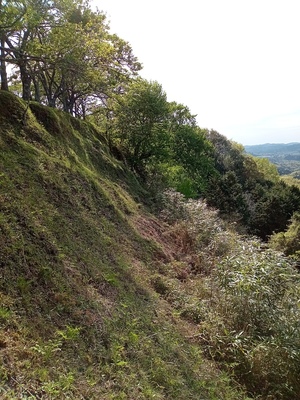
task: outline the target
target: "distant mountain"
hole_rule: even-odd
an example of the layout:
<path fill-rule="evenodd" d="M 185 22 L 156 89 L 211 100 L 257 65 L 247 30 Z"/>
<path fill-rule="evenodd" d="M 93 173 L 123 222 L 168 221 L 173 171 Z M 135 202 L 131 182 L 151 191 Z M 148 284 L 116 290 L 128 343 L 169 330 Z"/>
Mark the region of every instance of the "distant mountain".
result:
<path fill-rule="evenodd" d="M 280 144 L 276 143 L 274 144 L 270 143 L 255 145 L 248 145 L 244 146 L 245 149 L 247 153 L 258 156 L 271 156 L 275 154 L 291 154 L 295 153 L 300 155 L 300 143 L 296 142 L 292 142 L 294 143 L 283 144 L 279 143 Z"/>
<path fill-rule="evenodd" d="M 278 170 L 281 175 L 291 175 L 297 177 L 300 170 L 300 142 L 292 142 L 294 143 L 282 144 L 275 144 L 269 143 L 257 145 L 248 145 L 244 146 L 246 152 L 255 156 L 267 158 L 273 163 L 277 166 Z"/>

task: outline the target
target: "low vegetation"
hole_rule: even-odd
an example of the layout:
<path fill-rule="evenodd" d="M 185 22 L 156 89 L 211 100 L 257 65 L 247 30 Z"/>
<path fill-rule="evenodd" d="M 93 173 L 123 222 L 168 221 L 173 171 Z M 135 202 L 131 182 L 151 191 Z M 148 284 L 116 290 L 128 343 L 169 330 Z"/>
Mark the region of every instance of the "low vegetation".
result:
<path fill-rule="evenodd" d="M 291 261 L 273 250 L 267 248 L 258 239 L 237 235 L 233 229 L 220 220 L 216 212 L 210 209 L 201 201 L 186 201 L 176 193 L 167 193 L 168 214 L 173 217 L 177 210 L 181 210 L 171 228 L 176 231 L 185 255 L 182 259 L 185 263 L 180 265 L 180 271 L 175 275 L 169 271 L 169 277 L 161 278 L 165 283 L 164 297 L 173 305 L 181 317 L 195 324 L 190 338 L 202 347 L 206 355 L 214 360 L 246 387 L 251 396 L 266 399 L 295 399 L 299 397 L 299 316 L 300 277 Z M 178 283 L 178 279 L 186 283 Z"/>

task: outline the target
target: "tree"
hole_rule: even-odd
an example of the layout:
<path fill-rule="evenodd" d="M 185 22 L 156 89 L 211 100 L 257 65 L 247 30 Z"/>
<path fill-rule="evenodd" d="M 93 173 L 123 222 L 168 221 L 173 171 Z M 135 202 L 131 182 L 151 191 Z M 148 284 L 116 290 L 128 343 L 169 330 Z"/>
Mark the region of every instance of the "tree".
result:
<path fill-rule="evenodd" d="M 169 150 L 170 138 L 168 127 L 169 108 L 165 92 L 163 90 L 161 85 L 156 82 L 149 82 L 143 79 L 138 78 L 129 85 L 126 91 L 115 104 L 113 111 L 114 117 L 114 128 L 116 143 L 118 143 L 124 154 L 131 168 L 141 176 L 145 177 L 147 166 L 151 163 L 161 161 L 167 154 Z"/>
<path fill-rule="evenodd" d="M 205 135 L 206 130 L 202 130 L 197 126 L 182 124 L 173 132 L 173 151 L 174 163 L 181 166 L 184 172 L 182 176 L 183 182 L 178 181 L 180 185 L 184 184 L 184 180 L 187 179 L 190 181 L 189 187 L 194 193 L 194 197 L 204 193 L 208 182 L 211 176 L 215 176 L 216 172 L 214 168 L 212 156 L 212 147 Z"/>
<path fill-rule="evenodd" d="M 110 34 L 103 14 L 86 9 L 76 14 L 76 18 L 72 17 L 61 27 L 53 28 L 48 38 L 48 42 L 40 47 L 43 52 L 47 49 L 48 58 L 39 68 L 40 77 L 44 90 L 53 105 L 58 98 L 64 111 L 71 113 L 76 116 L 85 116 L 94 106 L 102 103 L 123 85 L 139 71 L 141 66 L 134 55 L 129 44 L 118 37 Z"/>
<path fill-rule="evenodd" d="M 257 201 L 255 212 L 253 213 L 249 222 L 250 231 L 255 234 L 266 240 L 274 233 L 277 233 L 285 230 L 294 212 L 300 209 L 300 190 L 294 186 L 289 186 L 281 181 L 279 183 L 273 184 L 267 189 L 265 189 L 263 195 Z"/>
<path fill-rule="evenodd" d="M 168 103 L 165 93 L 158 82 L 151 82 L 138 78 L 124 88 L 124 93 L 108 101 L 105 107 L 99 107 L 95 118 L 105 132 L 111 148 L 117 154 L 123 154 L 129 165 L 138 175 L 144 179 L 160 182 L 175 188 L 189 197 L 193 197 L 203 193 L 209 176 L 215 173 L 211 156 L 211 147 L 205 135 L 205 131 L 200 129 L 196 124 L 195 117 L 186 106 L 174 102 Z"/>
<path fill-rule="evenodd" d="M 31 86 L 33 78 L 33 66 L 36 60 L 36 54 L 32 50 L 32 43 L 39 34 L 50 29 L 52 23 L 58 18 L 59 12 L 59 8 L 54 5 L 51 1 L 35 0 L 24 0 L 23 5 L 24 8 L 21 13 L 16 23 L 14 23 L 10 30 L 5 33 L 5 43 L 6 47 L 1 49 L 10 55 L 6 60 L 12 64 L 16 65 L 19 69 L 20 77 L 22 84 L 22 98 L 29 101 L 31 97 Z"/>
<path fill-rule="evenodd" d="M 255 163 L 259 172 L 262 174 L 265 179 L 274 182 L 279 182 L 280 178 L 279 172 L 278 171 L 275 165 L 268 160 L 270 159 L 259 157 L 257 157 L 250 155 L 249 156 Z"/>
<path fill-rule="evenodd" d="M 107 98 L 113 91 L 117 91 L 123 85 L 141 69 L 141 65 L 133 54 L 130 45 L 115 35 L 110 34 L 105 15 L 91 10 L 89 4 L 79 0 L 24 0 L 24 11 L 9 30 L 0 29 L 1 39 L 1 73 L 3 77 L 2 82 L 8 82 L 5 78 L 5 61 L 17 66 L 22 86 L 22 97 L 26 100 L 30 100 L 33 95 L 36 101 L 43 102 L 53 107 L 59 106 L 64 110 L 76 116 L 85 116 L 86 112 L 90 112 L 91 107 Z"/>
<path fill-rule="evenodd" d="M 20 27 L 20 22 L 26 13 L 26 9 L 25 5 L 22 1 L 0 0 L 0 60 L 0 70 L 1 90 L 8 90 L 8 81 L 6 65 L 8 56 L 10 49 L 6 47 L 6 41 L 8 36 L 12 34 L 16 30 L 19 25 Z"/>

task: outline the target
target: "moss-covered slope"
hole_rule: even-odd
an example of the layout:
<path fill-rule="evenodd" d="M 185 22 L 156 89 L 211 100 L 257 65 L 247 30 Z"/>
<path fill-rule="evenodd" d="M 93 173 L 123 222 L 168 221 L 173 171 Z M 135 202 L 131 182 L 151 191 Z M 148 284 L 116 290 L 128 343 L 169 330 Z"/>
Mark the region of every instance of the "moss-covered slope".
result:
<path fill-rule="evenodd" d="M 160 237 L 163 227 L 145 212 L 140 204 L 145 193 L 125 167 L 111 156 L 103 138 L 96 128 L 58 111 L 33 103 L 28 106 L 12 94 L 0 91 L 0 383 L 0 399 L 235 399 L 246 398 L 230 386 L 226 377 L 201 355 L 201 349 L 186 340 L 184 333 L 188 328 L 173 313 L 170 305 L 158 296 L 153 284 L 157 266 L 171 260 L 173 249 Z"/>

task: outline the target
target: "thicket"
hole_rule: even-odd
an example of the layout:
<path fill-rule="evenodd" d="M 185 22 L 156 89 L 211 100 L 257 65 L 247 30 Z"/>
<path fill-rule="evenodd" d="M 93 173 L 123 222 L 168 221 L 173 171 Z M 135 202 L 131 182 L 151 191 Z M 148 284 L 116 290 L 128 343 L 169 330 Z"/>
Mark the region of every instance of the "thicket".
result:
<path fill-rule="evenodd" d="M 217 208 L 224 214 L 233 218 L 241 223 L 245 227 L 247 232 L 258 236 L 266 241 L 272 233 L 282 231 L 286 228 L 289 221 L 295 211 L 299 210 L 300 204 L 300 190 L 295 186 L 290 186 L 279 179 L 271 163 L 267 160 L 260 160 L 246 154 L 242 146 L 233 142 L 228 141 L 225 137 L 214 131 L 210 131 L 208 134 L 209 141 L 214 144 L 214 154 L 215 166 L 219 173 L 216 179 L 212 179 L 210 188 L 205 194 L 209 204 Z"/>
<path fill-rule="evenodd" d="M 206 355 L 216 361 L 246 387 L 250 394 L 263 399 L 286 400 L 298 399 L 300 395 L 299 373 L 300 357 L 300 310 L 299 306 L 300 288 L 300 276 L 289 259 L 270 249 L 257 239 L 236 234 L 234 226 L 220 219 L 216 210 L 211 210 L 203 200 L 186 200 L 179 193 L 167 192 L 165 196 L 165 208 L 162 215 L 170 225 L 170 234 L 176 236 L 182 257 L 173 267 L 177 274 L 168 273 L 160 277 L 159 289 L 165 299 L 173 305 L 181 317 L 196 324 L 197 328 L 193 330 L 190 339 L 200 344 L 205 349 Z"/>

